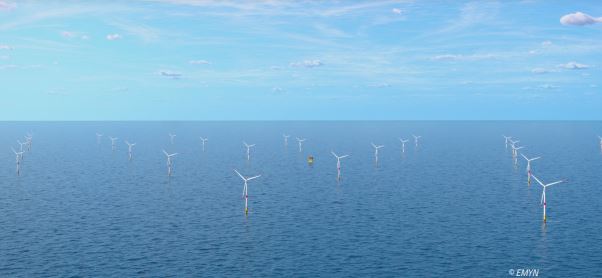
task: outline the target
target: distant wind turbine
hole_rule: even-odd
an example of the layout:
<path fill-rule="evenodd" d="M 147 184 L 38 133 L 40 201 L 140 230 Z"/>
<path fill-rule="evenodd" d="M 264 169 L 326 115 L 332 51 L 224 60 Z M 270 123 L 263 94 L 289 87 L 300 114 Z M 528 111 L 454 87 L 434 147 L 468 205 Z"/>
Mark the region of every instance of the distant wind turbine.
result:
<path fill-rule="evenodd" d="M 284 141 L 284 145 L 285 147 L 288 146 L 288 139 L 290 136 L 291 135 L 287 135 L 283 134 Z"/>
<path fill-rule="evenodd" d="M 307 141 L 305 140 L 307 139 L 303 138 L 296 137 L 297 142 L 298 140 L 299 152 L 302 152 L 302 145 L 304 141 Z"/>
<path fill-rule="evenodd" d="M 337 180 L 340 180 L 341 176 L 341 162 L 340 162 L 342 158 L 348 157 L 349 155 L 338 156 L 337 154 L 332 151 L 331 150 L 332 155 L 337 159 Z"/>
<path fill-rule="evenodd" d="M 23 151 L 18 152 L 11 148 L 14 153 L 16 156 L 16 170 L 17 176 L 20 176 L 20 166 L 22 159 L 23 155 Z"/>
<path fill-rule="evenodd" d="M 247 159 L 249 162 L 250 158 L 250 148 L 255 146 L 255 144 L 247 144 L 247 143 L 243 141 L 243 143 L 246 148 Z"/>
<path fill-rule="evenodd" d="M 169 133 L 168 136 L 169 134 L 171 144 L 174 144 L 174 139 L 176 136 L 175 134 Z"/>
<path fill-rule="evenodd" d="M 32 141 L 33 138 L 31 134 L 29 133 L 28 132 L 26 136 L 25 136 L 27 148 L 27 151 L 31 151 Z"/>
<path fill-rule="evenodd" d="M 528 184 L 532 183 L 531 182 L 531 161 L 533 161 L 541 158 L 542 157 L 538 157 L 532 158 L 530 159 L 526 157 L 522 152 L 521 155 L 527 162 L 527 166 L 526 170 L 528 175 Z"/>
<path fill-rule="evenodd" d="M 128 160 L 130 160 L 131 161 L 133 157 L 133 153 L 132 148 L 137 144 L 135 143 L 130 143 L 126 140 L 125 142 L 128 146 Z"/>
<path fill-rule="evenodd" d="M 378 157 L 379 149 L 384 147 L 384 145 L 376 145 L 373 143 L 371 143 L 371 144 L 375 150 L 375 163 L 378 164 Z"/>
<path fill-rule="evenodd" d="M 168 176 L 171 176 L 172 174 L 172 165 L 173 165 L 172 161 L 172 157 L 176 155 L 178 155 L 178 153 L 169 154 L 164 150 L 162 150 L 163 152 L 166 156 L 167 160 L 168 172 Z"/>
<path fill-rule="evenodd" d="M 202 142 L 202 151 L 205 152 L 205 145 L 208 140 L 208 138 L 206 138 L 200 137 L 200 139 Z"/>
<path fill-rule="evenodd" d="M 509 141 L 512 137 L 511 136 L 507 136 L 503 135 L 503 136 L 505 139 L 505 145 L 506 149 L 507 149 Z"/>
<path fill-rule="evenodd" d="M 100 144 L 101 143 L 101 139 L 103 135 L 104 134 L 96 133 L 97 140 L 97 144 Z"/>
<path fill-rule="evenodd" d="M 418 147 L 418 139 L 422 137 L 422 136 L 411 135 L 414 137 L 415 143 L 415 147 Z"/>
<path fill-rule="evenodd" d="M 562 180 L 551 183 L 545 184 L 540 181 L 536 176 L 532 175 L 531 175 L 542 187 L 543 189 L 541 199 L 541 204 L 543 204 L 543 222 L 545 223 L 547 219 L 546 214 L 547 203 L 546 200 L 546 188 L 552 185 L 553 185 L 564 182 L 566 181 Z"/>
<path fill-rule="evenodd" d="M 400 141 L 402 145 L 402 153 L 405 153 L 405 143 L 406 143 L 410 140 L 406 139 L 399 138 Z"/>
<path fill-rule="evenodd" d="M 600 148 L 602 152 L 602 136 L 598 136 L 598 137 L 600 140 Z"/>
<path fill-rule="evenodd" d="M 235 168 L 234 170 L 239 177 L 244 181 L 243 194 L 244 199 L 245 197 L 245 215 L 248 214 L 248 181 L 252 180 L 261 176 L 262 175 L 259 175 L 251 177 L 245 177 L 239 173 Z"/>
<path fill-rule="evenodd" d="M 116 148 L 116 140 L 119 138 L 113 137 L 109 137 L 110 141 L 111 139 L 112 150 L 114 151 Z"/>

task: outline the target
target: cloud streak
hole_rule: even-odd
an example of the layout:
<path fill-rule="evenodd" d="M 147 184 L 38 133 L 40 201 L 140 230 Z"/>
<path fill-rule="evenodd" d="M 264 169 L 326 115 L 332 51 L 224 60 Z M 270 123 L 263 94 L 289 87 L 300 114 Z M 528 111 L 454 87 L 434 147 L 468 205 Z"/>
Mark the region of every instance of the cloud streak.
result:
<path fill-rule="evenodd" d="M 117 40 L 122 38 L 123 37 L 119 34 L 115 33 L 116 34 L 108 34 L 106 37 L 107 40 L 112 41 Z"/>
<path fill-rule="evenodd" d="M 557 66 L 564 69 L 573 70 L 581 70 L 590 68 L 590 66 L 585 64 L 581 64 L 573 61 L 565 64 L 561 64 Z"/>
<path fill-rule="evenodd" d="M 319 67 L 324 65 L 324 63 L 317 59 L 313 59 L 315 60 L 307 60 L 296 62 L 294 62 L 290 63 L 290 66 L 293 67 L 299 67 L 312 68 Z"/>

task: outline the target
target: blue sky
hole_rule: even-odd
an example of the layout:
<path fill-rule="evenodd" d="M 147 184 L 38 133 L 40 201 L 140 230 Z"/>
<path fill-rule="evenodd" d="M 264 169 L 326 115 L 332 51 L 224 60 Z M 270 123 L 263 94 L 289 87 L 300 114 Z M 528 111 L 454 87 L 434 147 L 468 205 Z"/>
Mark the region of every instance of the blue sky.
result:
<path fill-rule="evenodd" d="M 263 1 L 162 0 L 144 1 L 21 1 L 0 0 L 0 93 L 3 104 L 0 110 L 0 120 L 411 120 L 476 120 L 481 119 L 602 120 L 602 5 L 597 1 Z"/>

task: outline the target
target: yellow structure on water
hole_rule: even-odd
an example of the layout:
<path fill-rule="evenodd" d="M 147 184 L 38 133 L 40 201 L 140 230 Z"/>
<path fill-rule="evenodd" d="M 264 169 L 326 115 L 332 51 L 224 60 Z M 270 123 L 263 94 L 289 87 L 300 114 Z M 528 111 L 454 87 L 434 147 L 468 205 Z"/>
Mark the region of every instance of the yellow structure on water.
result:
<path fill-rule="evenodd" d="M 314 160 L 314 158 L 311 154 L 309 157 L 308 155 L 307 161 L 309 165 L 313 164 Z"/>

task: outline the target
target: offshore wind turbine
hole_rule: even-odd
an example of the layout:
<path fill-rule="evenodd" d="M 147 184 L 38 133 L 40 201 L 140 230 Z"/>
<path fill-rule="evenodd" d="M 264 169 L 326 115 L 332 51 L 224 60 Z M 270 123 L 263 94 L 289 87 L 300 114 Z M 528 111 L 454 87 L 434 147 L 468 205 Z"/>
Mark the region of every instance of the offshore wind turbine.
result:
<path fill-rule="evenodd" d="M 202 142 L 202 151 L 205 152 L 205 144 L 208 140 L 208 138 L 206 138 L 200 137 L 200 139 Z"/>
<path fill-rule="evenodd" d="M 343 158 L 350 156 L 348 155 L 338 156 L 337 154 L 332 151 L 331 150 L 332 155 L 337 159 L 337 180 L 340 180 L 341 176 L 341 164 L 340 160 Z"/>
<path fill-rule="evenodd" d="M 113 151 L 116 149 L 116 140 L 119 138 L 113 137 L 109 137 L 109 138 L 111 141 L 111 146 L 113 147 L 111 147 Z"/>
<path fill-rule="evenodd" d="M 505 145 L 506 149 L 507 149 L 509 141 L 512 137 L 510 136 L 501 135 L 505 138 Z"/>
<path fill-rule="evenodd" d="M 518 155 L 518 150 L 522 149 L 523 147 L 524 149 L 524 146 L 518 147 L 514 144 L 511 145 L 512 149 L 512 154 L 513 158 L 516 158 Z"/>
<path fill-rule="evenodd" d="M 19 140 L 17 140 L 17 142 L 20 146 L 20 152 L 24 152 L 23 146 L 26 145 L 26 142 L 22 142 Z"/>
<path fill-rule="evenodd" d="M 284 145 L 285 147 L 288 146 L 288 137 L 289 139 L 290 135 L 283 134 L 284 141 Z"/>
<path fill-rule="evenodd" d="M 100 144 L 102 136 L 103 136 L 103 134 L 97 133 L 96 134 L 97 140 L 97 144 Z"/>
<path fill-rule="evenodd" d="M 542 187 L 543 189 L 541 199 L 541 204 L 543 204 L 543 222 L 545 223 L 547 219 L 546 214 L 547 203 L 546 200 L 546 188 L 552 185 L 564 182 L 564 180 L 557 181 L 552 183 L 545 184 L 540 181 L 536 176 L 532 175 L 531 175 Z"/>
<path fill-rule="evenodd" d="M 410 140 L 406 139 L 399 138 L 400 141 L 402 145 L 402 153 L 405 153 L 405 143 L 406 143 Z"/>
<path fill-rule="evenodd" d="M 22 160 L 23 152 L 23 151 L 18 152 L 11 148 L 14 153 L 15 153 L 16 157 L 16 170 L 17 176 L 20 176 L 20 165 Z"/>
<path fill-rule="evenodd" d="M 376 145 L 373 143 L 371 143 L 371 144 L 375 150 L 375 163 L 378 164 L 378 157 L 379 149 L 384 147 L 384 145 Z"/>
<path fill-rule="evenodd" d="M 600 140 L 600 148 L 602 152 L 602 136 L 598 136 L 598 137 Z"/>
<path fill-rule="evenodd" d="M 244 140 L 243 143 L 246 148 L 247 159 L 249 162 L 250 158 L 250 148 L 255 146 L 255 144 L 247 144 Z"/>
<path fill-rule="evenodd" d="M 418 139 L 422 137 L 422 136 L 411 135 L 414 137 L 415 145 L 415 147 L 418 147 Z"/>
<path fill-rule="evenodd" d="M 303 138 L 296 137 L 297 141 L 298 141 L 299 151 L 300 152 L 302 152 L 302 143 L 307 139 Z"/>
<path fill-rule="evenodd" d="M 25 137 L 27 147 L 27 151 L 31 151 L 32 141 L 33 138 L 31 134 L 29 133 L 27 133 L 27 135 Z"/>
<path fill-rule="evenodd" d="M 169 133 L 167 134 L 169 135 L 171 144 L 174 144 L 174 139 L 176 136 L 175 134 Z"/>
<path fill-rule="evenodd" d="M 531 161 L 533 161 L 541 158 L 542 157 L 537 157 L 529 159 L 525 155 L 521 153 L 521 155 L 527 162 L 527 166 L 526 170 L 528 175 L 528 183 L 529 185 L 531 181 L 530 176 L 531 178 Z"/>
<path fill-rule="evenodd" d="M 245 177 L 239 173 L 235 168 L 234 170 L 239 177 L 244 181 L 243 194 L 244 199 L 245 197 L 245 215 L 248 214 L 248 181 L 252 180 L 261 176 L 262 175 L 259 175 L 251 177 Z"/>
<path fill-rule="evenodd" d="M 171 176 L 172 172 L 172 165 L 173 165 L 172 161 L 172 157 L 176 155 L 178 155 L 178 153 L 169 154 L 164 150 L 162 150 L 165 155 L 166 155 L 167 159 L 168 172 L 168 176 Z"/>
<path fill-rule="evenodd" d="M 136 145 L 136 143 L 130 143 L 126 140 L 125 142 L 128 146 L 128 160 L 132 160 L 133 153 L 132 152 L 132 147 Z"/>

